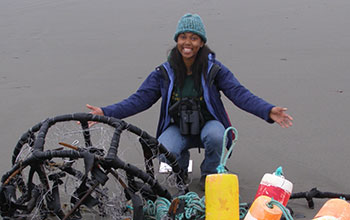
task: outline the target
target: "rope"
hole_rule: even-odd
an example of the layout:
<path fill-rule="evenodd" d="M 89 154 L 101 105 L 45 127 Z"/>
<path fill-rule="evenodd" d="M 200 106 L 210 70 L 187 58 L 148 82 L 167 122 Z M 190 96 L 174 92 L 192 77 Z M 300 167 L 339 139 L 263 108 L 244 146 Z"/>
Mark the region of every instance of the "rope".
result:
<path fill-rule="evenodd" d="M 270 202 L 266 204 L 268 207 L 272 209 L 274 204 L 275 205 L 282 211 L 282 212 L 286 220 L 293 220 L 293 219 L 290 213 L 287 208 L 283 206 L 280 202 L 277 201 L 272 198 Z"/>
<path fill-rule="evenodd" d="M 295 199 L 304 198 L 306 199 L 308 203 L 308 207 L 312 209 L 314 208 L 314 203 L 313 198 L 338 198 L 342 197 L 346 199 L 344 200 L 350 200 L 350 194 L 339 193 L 327 192 L 322 192 L 317 189 L 317 188 L 313 188 L 309 191 L 305 192 L 292 193 L 292 196 L 291 194 L 290 199 Z"/>
<path fill-rule="evenodd" d="M 170 203 L 166 198 L 160 197 L 154 202 L 150 200 L 147 201 L 147 205 L 145 205 L 143 209 L 146 219 L 155 219 L 159 220 L 166 216 L 170 205 Z"/>
<path fill-rule="evenodd" d="M 239 214 L 240 218 L 239 216 L 240 219 L 244 219 L 248 212 L 248 207 L 249 207 L 248 203 L 239 203 Z"/>
<path fill-rule="evenodd" d="M 280 167 L 278 167 L 274 173 L 276 176 L 283 176 L 283 170 L 281 165 Z"/>
<path fill-rule="evenodd" d="M 200 218 L 204 217 L 205 211 L 205 197 L 201 198 L 195 193 L 194 192 L 190 192 L 186 194 L 178 197 L 180 200 L 184 200 L 186 205 L 185 208 L 185 213 L 180 214 L 177 219 L 181 220 L 184 216 L 186 219 L 190 219 L 193 216 L 197 216 Z"/>
<path fill-rule="evenodd" d="M 186 194 L 176 198 L 185 202 L 184 212 L 177 214 L 175 217 L 176 220 L 191 219 L 193 216 L 196 219 L 204 219 L 205 213 L 205 197 L 200 198 L 195 192 L 190 192 Z M 158 220 L 164 219 L 168 214 L 169 208 L 171 204 L 170 201 L 163 197 L 159 197 L 155 202 L 147 201 L 147 205 L 144 206 L 144 210 L 145 216 L 147 220 L 155 219 Z"/>
<path fill-rule="evenodd" d="M 227 173 L 227 171 L 225 167 L 226 163 L 228 159 L 228 158 L 233 150 L 234 147 L 236 143 L 238 138 L 238 134 L 237 130 L 233 127 L 228 127 L 225 131 L 223 138 L 222 153 L 220 163 L 218 167 L 216 168 L 219 174 L 226 173 Z M 231 145 L 227 153 L 225 157 L 225 149 L 227 145 L 227 135 L 230 130 L 234 130 L 233 131 L 235 135 L 235 139 L 233 140 Z"/>

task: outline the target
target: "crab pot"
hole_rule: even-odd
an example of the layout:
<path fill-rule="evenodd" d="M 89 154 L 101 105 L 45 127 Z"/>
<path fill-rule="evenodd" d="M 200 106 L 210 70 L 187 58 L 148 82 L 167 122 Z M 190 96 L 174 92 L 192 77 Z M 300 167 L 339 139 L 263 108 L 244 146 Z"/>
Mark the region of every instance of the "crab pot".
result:
<path fill-rule="evenodd" d="M 283 206 L 286 206 L 290 197 L 293 188 L 293 184 L 282 176 L 278 176 L 274 174 L 266 173 L 263 177 L 261 181 L 256 194 L 255 199 L 262 195 L 269 196 L 267 197 L 273 198 L 277 201 L 283 204 Z"/>
<path fill-rule="evenodd" d="M 206 177 L 205 190 L 205 196 L 206 210 L 205 212 L 206 216 L 206 220 L 239 220 L 239 192 L 238 177 L 233 174 L 211 174 Z"/>
<path fill-rule="evenodd" d="M 313 220 L 350 220 L 350 204 L 346 201 L 342 199 L 330 199 L 325 203 L 316 215 Z"/>
<path fill-rule="evenodd" d="M 274 205 L 272 206 L 274 207 L 270 208 L 266 205 L 271 201 L 271 198 L 267 196 L 263 195 L 255 199 L 248 212 L 244 219 L 245 220 L 280 220 L 281 217 L 283 213 L 282 212 L 280 208 Z"/>

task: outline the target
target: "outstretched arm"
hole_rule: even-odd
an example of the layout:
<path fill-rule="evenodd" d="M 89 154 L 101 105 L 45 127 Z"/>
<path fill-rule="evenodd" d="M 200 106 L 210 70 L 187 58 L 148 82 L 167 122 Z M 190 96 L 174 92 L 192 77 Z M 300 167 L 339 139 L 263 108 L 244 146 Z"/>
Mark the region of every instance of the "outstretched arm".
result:
<path fill-rule="evenodd" d="M 287 109 L 288 108 L 278 107 L 277 106 L 272 108 L 269 114 L 270 118 L 281 126 L 281 127 L 286 128 L 291 127 L 293 123 L 292 124 L 293 119 L 290 115 L 286 113 Z"/>

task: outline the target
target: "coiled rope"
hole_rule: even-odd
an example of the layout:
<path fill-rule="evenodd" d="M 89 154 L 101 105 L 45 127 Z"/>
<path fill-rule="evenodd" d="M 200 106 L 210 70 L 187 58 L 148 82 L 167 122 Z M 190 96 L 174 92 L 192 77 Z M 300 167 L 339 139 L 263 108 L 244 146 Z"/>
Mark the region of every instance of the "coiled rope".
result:
<path fill-rule="evenodd" d="M 155 202 L 148 200 L 146 205 L 145 205 L 143 209 L 146 219 L 155 219 L 159 220 L 166 216 L 171 203 L 170 202 L 170 201 L 163 197 L 159 197 Z"/>
<path fill-rule="evenodd" d="M 175 198 L 173 198 L 184 202 L 184 211 L 175 215 L 175 220 L 190 219 L 194 217 L 196 219 L 204 219 L 205 213 L 205 197 L 200 198 L 195 192 L 190 192 L 186 194 Z M 165 218 L 168 214 L 169 208 L 171 204 L 166 198 L 159 197 L 155 202 L 149 200 L 144 208 L 144 213 L 147 220 L 153 219 L 160 220 Z"/>
<path fill-rule="evenodd" d="M 180 220 L 184 218 L 189 219 L 194 216 L 196 216 L 199 218 L 203 218 L 205 214 L 205 197 L 199 198 L 199 197 L 196 193 L 192 192 L 190 192 L 185 195 L 181 196 L 178 197 L 178 198 L 185 201 L 185 213 L 180 214 L 178 218 L 176 218 Z"/>

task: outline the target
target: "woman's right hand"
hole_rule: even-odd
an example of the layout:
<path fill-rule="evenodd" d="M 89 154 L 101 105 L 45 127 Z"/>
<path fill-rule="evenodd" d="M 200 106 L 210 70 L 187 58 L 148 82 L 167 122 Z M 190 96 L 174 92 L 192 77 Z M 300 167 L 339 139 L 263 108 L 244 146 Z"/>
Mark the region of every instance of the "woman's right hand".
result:
<path fill-rule="evenodd" d="M 86 103 L 86 107 L 91 110 L 89 113 L 97 115 L 99 115 L 103 116 L 104 114 L 101 108 L 99 107 L 94 106 L 87 104 Z M 91 121 L 88 122 L 89 127 L 94 126 L 92 125 L 97 124 L 97 122 Z"/>

